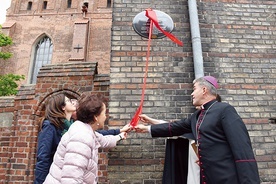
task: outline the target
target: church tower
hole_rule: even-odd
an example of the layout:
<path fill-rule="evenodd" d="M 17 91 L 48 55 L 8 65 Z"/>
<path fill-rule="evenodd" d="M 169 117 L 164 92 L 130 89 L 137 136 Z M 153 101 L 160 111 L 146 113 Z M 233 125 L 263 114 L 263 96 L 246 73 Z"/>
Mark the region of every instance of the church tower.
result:
<path fill-rule="evenodd" d="M 111 0 L 107 0 L 103 1 L 97 0 L 92 1 L 88 0 L 12 0 L 11 5 L 7 12 L 7 17 L 6 21 L 3 25 L 3 32 L 12 38 L 14 44 L 8 50 L 13 53 L 13 57 L 6 62 L 1 74 L 8 72 L 24 75 L 26 79 L 22 84 L 35 84 L 39 69 L 46 64 L 52 64 L 74 62 L 98 62 L 99 73 L 108 73 L 110 64 L 110 42 L 112 14 Z"/>

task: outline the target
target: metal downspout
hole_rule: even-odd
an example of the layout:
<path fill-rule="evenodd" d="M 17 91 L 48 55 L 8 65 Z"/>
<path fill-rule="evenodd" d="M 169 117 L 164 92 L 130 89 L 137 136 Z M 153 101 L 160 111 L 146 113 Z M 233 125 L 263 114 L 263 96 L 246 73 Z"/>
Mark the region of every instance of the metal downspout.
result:
<path fill-rule="evenodd" d="M 203 59 L 202 53 L 201 40 L 199 26 L 198 14 L 197 9 L 197 5 L 196 0 L 188 0 L 188 5 L 190 21 L 191 34 L 192 38 L 192 44 L 193 56 L 194 64 L 195 78 L 198 78 L 204 76 Z"/>

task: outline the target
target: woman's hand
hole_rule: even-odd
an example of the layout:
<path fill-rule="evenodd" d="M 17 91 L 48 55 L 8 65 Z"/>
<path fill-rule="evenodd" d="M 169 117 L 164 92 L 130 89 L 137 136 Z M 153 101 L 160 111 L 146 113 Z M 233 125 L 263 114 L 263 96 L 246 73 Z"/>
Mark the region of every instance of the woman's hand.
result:
<path fill-rule="evenodd" d="M 120 133 L 125 132 L 127 133 L 131 131 L 133 129 L 132 125 L 131 127 L 129 122 L 128 124 L 127 124 L 122 128 L 120 129 Z"/>

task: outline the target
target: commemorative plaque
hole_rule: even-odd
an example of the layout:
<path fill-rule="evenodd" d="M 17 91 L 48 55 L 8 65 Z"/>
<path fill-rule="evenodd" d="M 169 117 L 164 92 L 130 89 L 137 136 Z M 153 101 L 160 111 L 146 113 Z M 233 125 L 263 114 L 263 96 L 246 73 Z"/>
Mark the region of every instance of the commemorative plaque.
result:
<path fill-rule="evenodd" d="M 146 13 L 146 11 L 142 11 L 134 17 L 133 22 L 133 27 L 136 33 L 141 36 L 147 38 L 149 37 L 150 21 L 150 19 L 145 15 Z M 167 14 L 163 12 L 158 10 L 154 10 L 156 14 L 157 19 L 160 26 L 164 31 L 168 32 L 172 32 L 172 31 L 174 28 L 174 24 L 172 18 Z M 156 39 L 165 37 L 165 36 L 153 23 L 152 34 L 152 39 Z"/>

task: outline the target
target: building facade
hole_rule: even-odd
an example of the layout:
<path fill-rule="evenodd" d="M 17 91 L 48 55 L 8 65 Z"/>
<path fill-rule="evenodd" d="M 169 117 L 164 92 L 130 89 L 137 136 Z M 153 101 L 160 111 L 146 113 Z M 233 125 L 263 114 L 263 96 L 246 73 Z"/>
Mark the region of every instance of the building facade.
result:
<path fill-rule="evenodd" d="M 143 112 L 156 118 L 168 120 L 188 117 L 195 110 L 191 102 L 192 82 L 195 77 L 195 69 L 193 51 L 193 42 L 189 11 L 191 0 L 144 1 L 136 0 L 93 0 L 12 0 L 2 31 L 13 38 L 14 45 L 4 48 L 13 53 L 13 57 L 6 62 L 2 61 L 0 74 L 12 73 L 26 75 L 26 80 L 21 82 L 19 92 L 15 97 L 0 97 L 0 133 L 1 137 L 0 178 L 1 183 L 31 183 L 33 179 L 37 135 L 39 130 L 39 120 L 43 113 L 43 104 L 49 95 L 65 90 L 75 96 L 85 93 L 101 92 L 109 98 L 107 128 L 116 128 L 121 127 L 130 121 L 140 103 L 148 49 L 148 39 L 142 37 L 135 32 L 132 25 L 134 16 L 148 8 L 164 12 L 170 16 L 174 22 L 173 34 L 184 43 L 183 47 L 178 46 L 168 38 L 152 39 L 151 44 L 145 97 Z M 258 165 L 262 183 L 276 183 L 275 130 L 276 105 L 275 101 L 276 45 L 275 11 L 276 7 L 274 0 L 201 0 L 196 2 L 197 6 L 204 71 L 204 75 L 213 75 L 219 79 L 221 98 L 235 107 L 248 128 Z M 166 142 L 165 138 L 153 139 L 147 134 L 130 133 L 127 140 L 120 142 L 116 148 L 109 150 L 101 150 L 99 164 L 99 183 L 161 184 Z"/>

